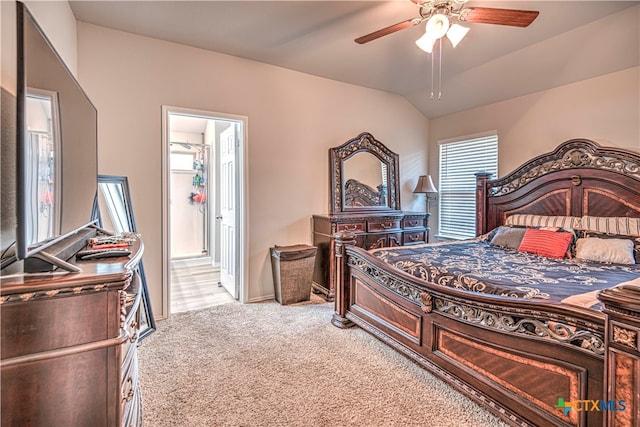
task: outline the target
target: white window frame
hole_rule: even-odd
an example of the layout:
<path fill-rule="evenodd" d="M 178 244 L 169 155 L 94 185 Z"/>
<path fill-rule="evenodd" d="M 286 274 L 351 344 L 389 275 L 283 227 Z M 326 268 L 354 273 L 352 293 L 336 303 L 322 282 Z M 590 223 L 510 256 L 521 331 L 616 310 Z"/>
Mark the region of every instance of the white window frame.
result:
<path fill-rule="evenodd" d="M 475 173 L 480 172 L 490 172 L 495 179 L 498 171 L 498 134 L 496 130 L 438 141 L 439 147 L 439 169 L 438 238 L 442 240 L 455 239 L 465 239 L 475 237 L 476 233 L 476 182 Z"/>

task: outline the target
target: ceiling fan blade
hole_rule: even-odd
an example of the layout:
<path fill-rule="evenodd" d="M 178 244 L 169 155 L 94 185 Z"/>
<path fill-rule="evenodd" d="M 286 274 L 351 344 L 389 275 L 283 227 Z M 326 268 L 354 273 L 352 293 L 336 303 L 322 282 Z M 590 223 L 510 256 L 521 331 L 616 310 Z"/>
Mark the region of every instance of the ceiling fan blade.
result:
<path fill-rule="evenodd" d="M 422 20 L 414 18 L 390 26 L 373 32 L 364 36 L 355 39 L 355 43 L 363 44 L 393 33 L 401 30 L 407 28 L 417 25 Z"/>
<path fill-rule="evenodd" d="M 469 7 L 464 10 L 460 19 L 464 21 L 478 23 L 494 24 L 521 27 L 526 27 L 532 23 L 540 13 L 536 11 L 519 10 L 507 9 L 490 8 L 478 7 Z"/>

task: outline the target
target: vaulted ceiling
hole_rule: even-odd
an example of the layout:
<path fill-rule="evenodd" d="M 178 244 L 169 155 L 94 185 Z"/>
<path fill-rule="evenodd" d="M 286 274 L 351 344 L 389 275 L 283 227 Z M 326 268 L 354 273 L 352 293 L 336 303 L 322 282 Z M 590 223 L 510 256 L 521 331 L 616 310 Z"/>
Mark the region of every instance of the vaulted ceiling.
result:
<path fill-rule="evenodd" d="M 636 1 L 468 1 L 467 6 L 536 10 L 541 14 L 528 28 L 472 23 L 468 35 L 455 49 L 445 41 L 442 56 L 442 99 L 429 100 L 432 86 L 430 56 L 416 47 L 415 42 L 424 32 L 424 25 L 420 24 L 362 45 L 355 43 L 353 39 L 384 27 L 418 16 L 418 6 L 410 0 L 385 1 L 70 1 L 71 7 L 78 20 L 116 29 L 263 62 L 310 74 L 402 95 L 427 117 L 432 118 L 590 78 L 640 65 L 640 3 Z M 436 72 L 434 84 L 437 93 L 439 84 Z"/>

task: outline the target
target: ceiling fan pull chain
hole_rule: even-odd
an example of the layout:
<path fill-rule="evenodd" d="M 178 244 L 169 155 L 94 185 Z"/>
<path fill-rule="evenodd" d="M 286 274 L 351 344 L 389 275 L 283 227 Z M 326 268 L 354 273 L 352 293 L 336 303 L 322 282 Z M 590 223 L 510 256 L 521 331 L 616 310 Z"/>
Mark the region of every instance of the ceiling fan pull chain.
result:
<path fill-rule="evenodd" d="M 433 100 L 434 98 L 434 66 L 435 56 L 432 52 L 431 61 L 431 87 L 430 100 Z"/>
<path fill-rule="evenodd" d="M 441 85 L 442 81 L 442 38 L 441 38 L 439 39 L 438 40 L 439 62 L 439 83 L 438 81 L 439 87 L 439 93 L 438 100 L 440 100 L 442 96 Z"/>

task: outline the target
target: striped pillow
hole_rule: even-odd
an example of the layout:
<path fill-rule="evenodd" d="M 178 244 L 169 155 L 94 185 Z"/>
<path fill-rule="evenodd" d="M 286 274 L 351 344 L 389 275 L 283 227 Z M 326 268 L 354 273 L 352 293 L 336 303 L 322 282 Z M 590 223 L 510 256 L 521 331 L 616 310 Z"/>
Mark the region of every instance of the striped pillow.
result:
<path fill-rule="evenodd" d="M 629 236 L 640 236 L 640 218 L 622 217 L 605 217 L 583 216 L 581 219 L 581 224 L 580 229 L 588 231 L 594 231 L 609 234 Z"/>
<path fill-rule="evenodd" d="M 582 218 L 570 216 L 550 216 L 527 214 L 515 214 L 510 216 L 506 220 L 505 225 L 515 225 L 533 227 L 537 227 L 541 226 L 546 227 L 558 227 L 568 229 L 572 229 L 579 228 L 581 219 Z"/>
<path fill-rule="evenodd" d="M 546 230 L 542 230 L 529 227 L 526 231 L 518 249 L 519 252 L 527 252 L 551 258 L 564 258 L 566 254 L 573 237 L 573 234 L 569 232 L 558 232 Z"/>

